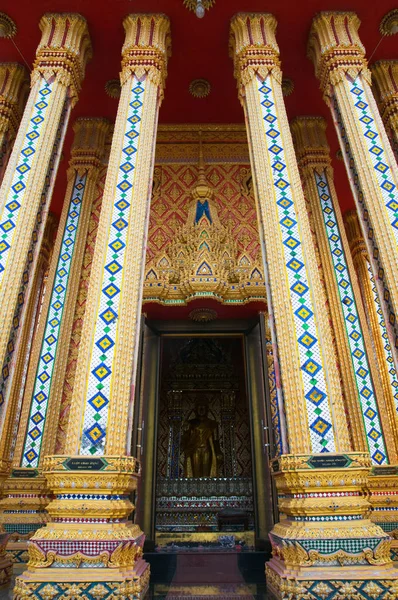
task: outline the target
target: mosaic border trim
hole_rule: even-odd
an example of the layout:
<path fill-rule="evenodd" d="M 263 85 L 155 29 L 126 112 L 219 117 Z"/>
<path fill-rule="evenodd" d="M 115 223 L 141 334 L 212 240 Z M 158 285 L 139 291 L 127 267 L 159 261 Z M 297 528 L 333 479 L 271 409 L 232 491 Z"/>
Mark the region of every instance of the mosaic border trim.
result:
<path fill-rule="evenodd" d="M 389 379 L 392 389 L 392 393 L 394 398 L 396 411 L 398 412 L 398 379 L 391 350 L 390 342 L 385 324 L 384 318 L 376 285 L 372 271 L 369 263 L 367 260 L 366 264 L 371 286 L 374 303 L 375 303 L 378 320 L 383 346 L 384 353 L 388 367 Z"/>
<path fill-rule="evenodd" d="M 49 205 L 51 192 L 58 166 L 58 161 L 60 156 L 60 152 L 63 142 L 70 113 L 70 99 L 66 98 L 64 104 L 54 144 L 45 179 L 44 185 L 36 218 L 35 227 L 32 233 L 32 239 L 30 248 L 27 256 L 21 284 L 16 308 L 14 314 L 5 358 L 0 376 L 0 419 L 2 415 L 3 409 L 7 402 L 7 391 L 6 386 L 10 373 L 9 367 L 15 350 L 19 327 L 23 309 L 25 304 L 25 295 L 28 289 L 30 281 L 30 272 L 34 260 L 35 250 L 38 240 L 41 244 L 41 234 Z"/>
<path fill-rule="evenodd" d="M 373 252 L 369 252 L 374 262 L 374 268 L 377 268 L 377 278 L 383 290 L 383 304 L 388 312 L 389 322 L 393 328 L 395 348 L 398 347 L 398 339 L 395 314 L 392 305 L 387 283 L 385 279 L 383 268 L 379 258 L 379 252 L 370 220 L 359 178 L 358 172 L 348 139 L 347 138 L 346 131 L 337 99 L 334 94 L 331 104 L 331 109 L 337 134 L 340 141 L 340 147 L 344 150 L 346 167 L 348 172 L 350 172 L 352 177 L 353 193 L 356 198 L 356 202 L 361 223 L 364 227 L 367 233 L 367 241 Z M 349 80 L 347 85 L 353 85 Z"/>
<path fill-rule="evenodd" d="M 134 187 L 136 161 L 142 120 L 143 96 L 145 92 L 146 80 L 140 81 L 134 76 L 131 86 L 130 97 L 116 184 L 114 191 L 113 208 L 111 222 L 108 231 L 108 245 L 102 275 L 101 294 L 98 306 L 85 399 L 86 399 L 79 453 L 83 455 L 93 455 L 99 452 L 104 453 L 106 440 L 109 403 L 111 398 L 112 376 L 115 366 L 115 347 L 118 336 L 118 313 L 122 295 L 124 266 L 128 259 L 126 248 L 130 220 L 135 217 L 131 206 Z"/>
<path fill-rule="evenodd" d="M 1 286 L 10 250 L 13 243 L 15 233 L 24 200 L 26 187 L 34 158 L 44 126 L 45 118 L 48 110 L 49 102 L 53 88 L 53 83 L 49 83 L 43 78 L 39 88 L 25 137 L 25 142 L 19 156 L 18 163 L 15 170 L 0 218 L 0 288 Z"/>
<path fill-rule="evenodd" d="M 342 308 L 353 369 L 361 407 L 368 445 L 371 456 L 373 462 L 379 465 L 388 463 L 387 454 L 375 395 L 361 325 L 358 314 L 354 293 L 334 208 L 326 172 L 324 171 L 320 174 L 315 171 L 314 175 L 324 224 L 334 270 L 340 302 Z"/>
<path fill-rule="evenodd" d="M 53 374 L 60 334 L 69 278 L 75 246 L 87 177 L 87 173 L 81 176 L 76 175 L 68 210 L 55 277 L 51 293 L 50 305 L 46 319 L 46 324 L 35 381 L 23 453 L 21 466 L 35 468 L 39 466 L 40 452 L 51 388 Z"/>

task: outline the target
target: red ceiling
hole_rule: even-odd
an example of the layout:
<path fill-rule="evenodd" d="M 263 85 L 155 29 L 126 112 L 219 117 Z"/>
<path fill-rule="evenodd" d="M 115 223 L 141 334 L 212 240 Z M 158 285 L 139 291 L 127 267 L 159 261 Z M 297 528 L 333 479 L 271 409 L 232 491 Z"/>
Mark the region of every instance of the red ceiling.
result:
<path fill-rule="evenodd" d="M 280 48 L 284 76 L 291 78 L 295 85 L 294 93 L 286 99 L 288 115 L 290 119 L 298 115 L 322 115 L 330 121 L 328 135 L 333 158 L 338 148 L 336 137 L 314 75 L 313 66 L 306 57 L 306 44 L 312 17 L 321 10 L 353 10 L 358 14 L 362 22 L 359 34 L 370 56 L 380 39 L 379 26 L 381 18 L 397 4 L 392 0 L 381 0 L 374 2 L 359 0 L 334 0 L 330 4 L 324 0 L 304 0 L 300 2 L 284 0 L 218 0 L 201 21 L 183 6 L 183 0 L 3 0 L 1 9 L 16 21 L 18 29 L 15 41 L 28 63 L 32 63 L 40 36 L 38 25 L 41 15 L 46 12 L 79 12 L 87 19 L 93 45 L 94 56 L 87 68 L 80 99 L 72 114 L 72 120 L 79 116 L 105 116 L 114 121 L 118 102 L 107 97 L 104 90 L 105 81 L 118 77 L 120 62 L 120 53 L 124 38 L 122 20 L 126 14 L 134 12 L 165 12 L 171 19 L 172 49 L 165 97 L 160 114 L 161 123 L 222 123 L 243 122 L 242 110 L 237 98 L 232 62 L 228 55 L 229 22 L 232 16 L 239 11 L 260 11 L 273 13 L 278 21 L 277 38 Z M 342 207 L 346 209 L 352 206 L 351 195 L 342 161 L 334 160 L 336 185 Z M 65 173 L 71 139 L 70 129 L 51 208 L 59 213 L 65 188 Z M 195 99 L 187 92 L 190 80 L 201 77 L 208 79 L 212 87 L 211 93 L 207 99 Z M 371 60 L 398 58 L 397 37 L 384 38 Z M 0 61 L 22 61 L 10 40 L 0 39 Z"/>

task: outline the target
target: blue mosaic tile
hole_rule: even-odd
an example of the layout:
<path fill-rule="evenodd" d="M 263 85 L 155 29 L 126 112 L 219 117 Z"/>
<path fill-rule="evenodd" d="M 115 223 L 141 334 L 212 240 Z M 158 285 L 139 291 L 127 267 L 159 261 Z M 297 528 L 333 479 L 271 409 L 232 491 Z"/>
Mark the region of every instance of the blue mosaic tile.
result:
<path fill-rule="evenodd" d="M 289 283 L 290 293 L 290 303 L 294 317 L 297 351 L 300 359 L 302 383 L 307 412 L 308 428 L 313 453 L 335 452 L 335 442 L 328 396 L 328 390 L 321 346 L 310 287 L 306 262 L 301 239 L 301 233 L 295 206 L 291 193 L 291 185 L 275 103 L 274 94 L 270 80 L 262 82 L 258 79 L 259 103 L 262 109 L 264 128 L 268 146 L 268 155 L 273 179 L 274 191 L 280 226 L 280 234 L 284 249 L 283 260 L 286 268 L 284 274 L 281 269 L 281 277 L 286 277 Z"/>
<path fill-rule="evenodd" d="M 364 422 L 368 445 L 371 456 L 376 464 L 386 464 L 388 460 L 379 416 L 377 403 L 373 387 L 361 326 L 359 321 L 355 299 L 340 233 L 336 219 L 327 176 L 325 172 L 319 173 L 315 172 L 315 180 L 327 237 L 331 254 L 342 309 L 350 348 L 353 368 L 356 375 L 356 384 L 358 392 L 358 398 L 364 418 Z"/>
<path fill-rule="evenodd" d="M 141 125 L 142 103 L 146 83 L 134 79 L 130 95 L 128 114 L 126 122 L 117 180 L 114 192 L 113 212 L 108 233 L 108 245 L 102 277 L 101 294 L 97 313 L 89 373 L 86 392 L 86 403 L 83 419 L 82 434 L 79 453 L 83 455 L 91 455 L 104 452 L 105 448 L 109 405 L 114 369 L 115 346 L 118 335 L 118 315 L 122 294 L 122 282 L 127 258 L 126 249 L 129 222 L 134 216 L 131 206 L 134 183 L 136 160 Z"/>
<path fill-rule="evenodd" d="M 87 176 L 85 174 L 81 176 L 76 175 L 61 245 L 60 254 L 52 290 L 49 309 L 46 318 L 46 324 L 36 376 L 22 459 L 22 466 L 36 468 L 39 463 L 41 446 L 48 406 L 59 337 L 61 328 L 67 290 L 67 284 L 71 268 L 73 255 L 85 188 Z"/>

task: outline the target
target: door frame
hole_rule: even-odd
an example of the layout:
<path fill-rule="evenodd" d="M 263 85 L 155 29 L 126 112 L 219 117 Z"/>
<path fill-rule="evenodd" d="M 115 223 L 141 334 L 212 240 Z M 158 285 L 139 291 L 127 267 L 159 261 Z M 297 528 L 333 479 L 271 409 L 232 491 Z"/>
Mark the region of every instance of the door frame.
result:
<path fill-rule="evenodd" d="M 163 337 L 233 335 L 242 336 L 247 399 L 249 408 L 252 460 L 253 497 L 255 517 L 256 546 L 261 547 L 268 544 L 268 534 L 277 518 L 276 497 L 269 464 L 272 450 L 272 444 L 268 374 L 265 344 L 264 314 L 259 314 L 257 318 L 213 321 L 208 323 L 199 323 L 189 320 L 151 320 L 145 317 L 142 339 L 140 384 L 137 388 L 134 404 L 134 424 L 133 439 L 139 441 L 134 444 L 137 456 L 141 463 L 141 478 L 139 485 L 135 519 L 146 535 L 146 545 L 148 549 L 155 546 L 155 522 L 157 443 L 160 380 L 161 368 L 161 341 Z M 263 510 L 268 505 L 270 510 Z"/>

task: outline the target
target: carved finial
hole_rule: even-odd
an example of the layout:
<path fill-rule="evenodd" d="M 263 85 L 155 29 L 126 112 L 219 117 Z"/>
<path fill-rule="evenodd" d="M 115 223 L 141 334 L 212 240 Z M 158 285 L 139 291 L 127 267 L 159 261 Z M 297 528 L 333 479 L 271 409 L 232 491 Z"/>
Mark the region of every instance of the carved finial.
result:
<path fill-rule="evenodd" d="M 199 150 L 198 173 L 198 180 L 192 194 L 195 200 L 200 199 L 208 199 L 212 197 L 213 193 L 207 182 L 205 174 L 205 166 L 203 154 L 202 136 L 202 132 L 200 129 L 199 134 Z"/>

